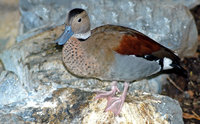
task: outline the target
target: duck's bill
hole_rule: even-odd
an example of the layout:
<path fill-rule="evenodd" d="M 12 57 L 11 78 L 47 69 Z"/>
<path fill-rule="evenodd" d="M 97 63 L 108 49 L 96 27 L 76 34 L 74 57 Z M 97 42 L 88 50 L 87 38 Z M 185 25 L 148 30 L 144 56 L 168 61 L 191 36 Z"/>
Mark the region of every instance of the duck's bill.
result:
<path fill-rule="evenodd" d="M 57 39 L 54 41 L 59 44 L 57 45 L 64 45 L 70 38 L 74 33 L 71 28 L 71 26 L 65 26 L 65 29 L 61 36 Z"/>

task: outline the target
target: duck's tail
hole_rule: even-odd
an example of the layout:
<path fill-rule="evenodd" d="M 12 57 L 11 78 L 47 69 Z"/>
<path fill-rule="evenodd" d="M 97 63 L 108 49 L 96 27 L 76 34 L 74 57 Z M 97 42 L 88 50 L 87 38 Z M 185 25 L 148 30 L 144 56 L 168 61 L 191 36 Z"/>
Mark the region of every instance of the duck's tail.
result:
<path fill-rule="evenodd" d="M 177 74 L 185 77 L 188 77 L 188 73 L 187 70 L 186 70 L 178 63 L 179 64 L 173 63 L 170 65 L 173 67 L 173 71 Z"/>

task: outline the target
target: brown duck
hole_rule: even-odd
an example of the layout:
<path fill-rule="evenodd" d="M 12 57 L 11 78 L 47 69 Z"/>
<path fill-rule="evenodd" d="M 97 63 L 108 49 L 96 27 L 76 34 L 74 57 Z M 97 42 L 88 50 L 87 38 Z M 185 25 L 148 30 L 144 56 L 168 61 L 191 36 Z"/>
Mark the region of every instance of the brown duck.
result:
<path fill-rule="evenodd" d="M 133 29 L 126 27 L 119 26 L 113 25 L 104 25 L 96 28 L 90 31 L 90 22 L 89 17 L 86 11 L 82 9 L 77 8 L 70 11 L 67 18 L 65 25 L 66 25 L 64 33 L 55 41 L 60 45 L 64 45 L 62 52 L 63 54 L 63 60 L 67 70 L 76 75 L 80 77 L 95 78 L 108 81 L 112 81 L 112 91 L 107 91 L 101 92 L 97 94 L 96 98 L 107 98 L 108 102 L 105 111 L 112 111 L 115 115 L 119 114 L 124 103 L 128 88 L 128 83 L 134 81 L 145 78 L 159 72 L 163 70 L 173 69 L 174 68 L 178 70 L 185 71 L 179 64 L 180 59 L 170 50 L 163 46 L 159 44 L 150 38 L 143 34 Z M 117 87 L 117 81 L 124 81 L 124 91 L 120 97 L 114 97 L 115 93 L 119 91 Z"/>

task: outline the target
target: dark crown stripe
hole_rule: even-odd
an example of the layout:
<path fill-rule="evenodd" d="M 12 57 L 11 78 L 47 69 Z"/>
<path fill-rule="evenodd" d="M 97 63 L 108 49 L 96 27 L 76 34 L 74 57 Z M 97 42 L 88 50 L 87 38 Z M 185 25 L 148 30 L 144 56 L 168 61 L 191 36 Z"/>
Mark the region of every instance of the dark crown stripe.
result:
<path fill-rule="evenodd" d="M 68 15 L 68 19 L 69 19 L 73 17 L 78 14 L 82 13 L 84 10 L 80 8 L 76 8 L 72 10 L 71 10 Z M 70 20 L 68 20 L 68 21 L 69 21 Z"/>

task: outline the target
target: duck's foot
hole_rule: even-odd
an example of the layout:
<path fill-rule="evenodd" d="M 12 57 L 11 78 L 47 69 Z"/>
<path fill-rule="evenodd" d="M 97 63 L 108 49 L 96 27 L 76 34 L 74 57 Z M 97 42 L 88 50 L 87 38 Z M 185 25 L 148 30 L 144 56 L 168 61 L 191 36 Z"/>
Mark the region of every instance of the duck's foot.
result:
<path fill-rule="evenodd" d="M 127 93 L 129 84 L 126 82 L 124 84 L 124 90 L 121 96 L 119 97 L 112 97 L 115 95 L 109 95 L 107 98 L 106 96 L 107 100 L 107 105 L 105 109 L 105 111 L 112 111 L 116 117 L 118 114 L 119 114 L 123 106 Z M 109 92 L 111 92 L 110 90 Z"/>
<path fill-rule="evenodd" d="M 96 97 L 96 99 L 102 98 L 106 98 L 114 96 L 116 93 L 116 92 L 120 92 L 120 91 L 117 87 L 117 82 L 115 81 L 113 81 L 111 91 L 98 91 Z"/>

